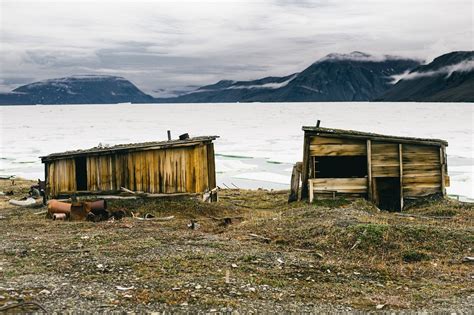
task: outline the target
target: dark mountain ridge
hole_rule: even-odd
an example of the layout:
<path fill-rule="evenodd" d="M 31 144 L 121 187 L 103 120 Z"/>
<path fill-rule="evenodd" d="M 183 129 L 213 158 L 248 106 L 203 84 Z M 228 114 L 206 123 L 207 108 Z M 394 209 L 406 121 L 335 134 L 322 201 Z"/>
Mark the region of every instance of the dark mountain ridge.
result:
<path fill-rule="evenodd" d="M 391 87 L 392 75 L 401 74 L 420 65 L 421 61 L 390 56 L 376 57 L 359 52 L 353 52 L 349 54 L 331 54 L 319 60 L 301 72 L 282 77 L 271 77 L 250 81 L 237 81 L 223 80 L 211 85 L 204 86 L 193 92 L 178 97 L 157 99 L 158 102 L 176 103 L 201 102 L 269 102 L 334 101 L 368 101 L 380 95 Z"/>
<path fill-rule="evenodd" d="M 153 97 L 144 93 L 129 81 L 122 77 L 102 75 L 83 75 L 52 79 L 41 81 L 25 85 L 15 89 L 10 93 L 6 93 L 0 94 L 0 104 L 91 104 L 109 104 L 125 102 L 142 103 L 148 103 L 153 102 Z"/>
<path fill-rule="evenodd" d="M 380 101 L 407 101 L 430 102 L 474 102 L 474 51 L 458 51 L 442 55 L 434 59 L 431 63 L 417 67 L 405 75 L 389 90 L 376 100 Z"/>
<path fill-rule="evenodd" d="M 422 66 L 419 60 L 388 56 L 378 57 L 359 52 L 353 52 L 349 54 L 330 54 L 314 63 L 301 72 L 281 77 L 267 77 L 256 80 L 242 81 L 222 80 L 216 83 L 200 87 L 190 93 L 168 98 L 155 98 L 141 91 L 134 84 L 122 77 L 103 75 L 85 75 L 46 80 L 25 85 L 15 89 L 10 93 L 0 93 L 0 105 L 57 104 L 109 104 L 130 102 L 135 103 L 213 103 L 236 102 L 298 102 L 341 101 L 414 101 L 445 102 L 474 102 L 474 51 L 461 51 L 445 54 L 435 59 L 430 63 Z M 396 77 L 403 78 L 394 84 Z"/>

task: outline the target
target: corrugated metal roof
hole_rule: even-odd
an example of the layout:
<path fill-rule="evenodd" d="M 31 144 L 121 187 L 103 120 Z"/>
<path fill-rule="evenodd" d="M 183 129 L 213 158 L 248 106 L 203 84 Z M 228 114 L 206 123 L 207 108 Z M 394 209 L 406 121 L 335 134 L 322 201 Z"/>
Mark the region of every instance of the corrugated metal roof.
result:
<path fill-rule="evenodd" d="M 69 151 L 58 153 L 53 153 L 46 156 L 40 156 L 43 162 L 62 158 L 79 156 L 84 155 L 111 153 L 123 151 L 138 151 L 142 149 L 160 149 L 184 146 L 192 146 L 201 143 L 206 142 L 210 142 L 220 137 L 218 136 L 203 136 L 199 137 L 190 138 L 185 140 L 176 140 L 162 141 L 138 143 L 122 144 L 111 146 L 99 146 L 88 149 L 80 150 Z"/>
<path fill-rule="evenodd" d="M 443 145 L 447 146 L 448 144 L 447 140 L 435 139 L 397 136 L 385 135 L 373 133 L 350 130 L 317 127 L 313 126 L 303 126 L 302 129 L 306 132 L 318 133 L 322 135 L 326 134 L 329 135 L 337 135 L 350 137 L 355 138 L 367 139 L 380 140 L 392 142 L 408 143 L 417 143 L 431 145 Z"/>

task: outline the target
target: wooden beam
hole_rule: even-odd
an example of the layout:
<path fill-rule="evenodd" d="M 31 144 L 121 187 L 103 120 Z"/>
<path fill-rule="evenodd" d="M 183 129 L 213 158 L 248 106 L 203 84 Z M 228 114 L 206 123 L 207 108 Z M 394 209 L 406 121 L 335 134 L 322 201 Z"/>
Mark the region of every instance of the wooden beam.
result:
<path fill-rule="evenodd" d="M 301 195 L 301 200 L 307 200 L 308 198 L 308 183 L 310 168 L 310 135 L 306 133 L 305 133 L 304 137 L 303 154 L 303 161 L 301 178 L 302 182 Z"/>
<path fill-rule="evenodd" d="M 446 174 L 446 170 L 445 151 L 445 147 L 444 145 L 440 147 L 440 158 L 441 176 L 441 190 L 444 197 L 446 197 L 446 184 L 445 180 Z"/>
<path fill-rule="evenodd" d="M 414 144 L 425 145 L 429 145 L 436 146 L 440 147 L 444 142 L 428 139 L 419 139 L 421 140 L 413 139 L 409 139 L 401 137 L 380 136 L 368 135 L 347 134 L 343 134 L 335 133 L 334 134 L 315 131 L 310 131 L 308 130 L 304 132 L 309 136 L 313 136 L 330 137 L 339 138 L 354 139 L 365 140 L 369 139 L 373 141 L 389 142 L 394 143 Z"/>
<path fill-rule="evenodd" d="M 402 144 L 400 144 L 398 145 L 399 149 L 399 156 L 400 178 L 400 209 L 402 212 L 404 205 L 403 186 L 404 177 L 403 174 L 403 157 Z"/>
<path fill-rule="evenodd" d="M 371 140 L 367 140 L 366 143 L 367 149 L 367 161 L 368 181 L 368 200 L 371 201 L 373 200 L 372 181 L 372 147 Z"/>

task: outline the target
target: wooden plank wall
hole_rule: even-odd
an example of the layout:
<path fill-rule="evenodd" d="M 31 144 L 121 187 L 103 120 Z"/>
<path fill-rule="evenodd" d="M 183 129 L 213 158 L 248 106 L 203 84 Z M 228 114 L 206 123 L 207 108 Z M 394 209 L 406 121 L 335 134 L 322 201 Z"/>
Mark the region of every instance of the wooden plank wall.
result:
<path fill-rule="evenodd" d="M 415 197 L 442 192 L 441 178 L 440 147 L 436 146 L 414 145 L 403 144 L 402 147 L 403 173 L 403 193 L 404 197 Z"/>
<path fill-rule="evenodd" d="M 119 190 L 122 186 L 135 191 L 142 191 L 152 193 L 187 193 L 202 192 L 210 187 L 208 164 L 208 154 L 206 145 L 199 146 L 156 150 L 150 150 L 103 156 L 92 156 L 87 158 L 88 178 L 88 190 L 95 191 L 110 191 Z"/>
<path fill-rule="evenodd" d="M 111 192 L 120 190 L 121 186 L 132 190 L 153 193 L 195 193 L 214 188 L 216 184 L 215 175 L 214 152 L 212 144 L 203 144 L 195 146 L 130 152 L 105 155 L 93 155 L 87 157 L 87 191 Z M 51 162 L 49 167 L 48 182 L 53 185 L 50 189 L 53 196 L 62 193 L 70 193 L 76 191 L 75 164 L 74 159 L 65 159 Z"/>
<path fill-rule="evenodd" d="M 394 143 L 386 143 L 382 142 L 372 141 L 371 144 L 371 167 L 372 177 L 400 177 L 400 168 L 399 149 L 398 144 Z"/>
<path fill-rule="evenodd" d="M 368 191 L 367 188 L 367 178 L 315 178 L 316 170 L 317 166 L 314 166 L 310 181 L 309 187 L 310 191 L 310 200 L 313 195 L 319 198 L 332 198 L 332 191 L 337 191 L 337 196 L 343 195 L 349 198 L 366 196 Z M 366 140 L 351 139 L 331 137 L 314 136 L 310 137 L 309 152 L 310 157 L 321 156 L 363 156 L 367 155 L 367 147 Z M 325 194 L 323 191 L 329 191 Z"/>
<path fill-rule="evenodd" d="M 48 163 L 48 176 L 47 181 L 50 194 L 55 195 L 59 194 L 61 192 L 72 192 L 76 190 L 75 171 L 75 164 L 74 159 L 64 159 L 53 161 Z"/>
<path fill-rule="evenodd" d="M 433 145 L 411 144 L 402 144 L 390 142 L 361 140 L 331 137 L 311 136 L 309 142 L 309 148 L 308 152 L 310 157 L 319 156 L 349 156 L 366 155 L 370 147 L 370 161 L 368 161 L 369 172 L 372 178 L 381 177 L 401 177 L 402 197 L 417 197 L 430 194 L 444 192 L 444 185 L 442 185 L 443 175 L 445 179 L 445 183 L 449 183 L 449 176 L 447 176 L 444 147 Z M 311 179 L 316 173 L 311 170 L 312 166 L 310 161 L 307 175 L 311 182 L 313 190 L 337 190 L 342 193 L 369 194 L 368 187 L 373 185 L 365 179 L 366 188 L 362 189 L 362 182 L 358 182 L 357 186 L 352 185 L 351 179 Z"/>
<path fill-rule="evenodd" d="M 354 198 L 359 198 L 366 195 L 368 191 L 367 186 L 368 186 L 368 182 L 367 178 L 314 178 L 309 180 L 309 186 L 310 194 L 309 192 L 310 201 L 311 203 L 314 197 L 324 199 L 335 197 L 340 197 L 338 196 L 344 195 L 344 197 L 349 199 Z M 333 192 L 335 193 L 333 196 Z"/>

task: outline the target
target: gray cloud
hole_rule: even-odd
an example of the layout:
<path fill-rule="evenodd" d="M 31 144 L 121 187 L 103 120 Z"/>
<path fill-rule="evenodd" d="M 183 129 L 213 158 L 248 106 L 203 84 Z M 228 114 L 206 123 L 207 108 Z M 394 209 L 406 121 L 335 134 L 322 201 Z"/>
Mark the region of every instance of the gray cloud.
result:
<path fill-rule="evenodd" d="M 299 71 L 325 55 L 335 52 L 342 53 L 358 50 L 378 56 L 388 54 L 428 59 L 452 50 L 472 50 L 472 21 L 470 0 L 439 1 L 433 0 L 420 1 L 330 0 L 255 0 L 198 2 L 194 1 L 107 1 L 73 0 L 60 2 L 16 0 L 1 2 L 0 90 L 5 90 L 33 80 L 87 73 L 119 75 L 126 77 L 147 92 L 163 94 L 189 90 L 189 85 L 198 86 L 215 82 L 221 79 L 245 80 L 274 75 L 285 75 Z"/>

